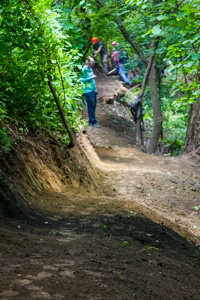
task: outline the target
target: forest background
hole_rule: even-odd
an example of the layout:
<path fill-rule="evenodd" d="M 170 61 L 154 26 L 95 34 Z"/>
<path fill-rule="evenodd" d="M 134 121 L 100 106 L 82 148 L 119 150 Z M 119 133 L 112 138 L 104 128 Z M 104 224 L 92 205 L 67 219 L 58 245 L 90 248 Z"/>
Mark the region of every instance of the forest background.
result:
<path fill-rule="evenodd" d="M 131 66 L 133 71 L 141 61 L 144 67 L 135 83 L 143 81 L 145 71 L 151 58 L 153 62 L 147 87 L 143 99 L 145 130 L 146 134 L 145 139 L 149 140 L 147 151 L 151 153 L 159 151 L 166 155 L 179 155 L 183 148 L 187 128 L 190 105 L 199 99 L 200 89 L 200 55 L 199 51 L 200 41 L 200 20 L 199 1 L 183 0 L 152 1 L 140 0 L 90 1 L 84 0 L 80 1 L 20 0 L 2 0 L 0 6 L 1 17 L 0 43 L 0 141 L 3 148 L 7 151 L 18 141 L 13 140 L 12 131 L 13 126 L 24 134 L 34 134 L 43 131 L 60 138 L 65 145 L 73 144 L 74 135 L 84 124 L 81 112 L 84 108 L 82 89 L 79 78 L 81 69 L 87 56 L 92 54 L 91 38 L 96 35 L 112 54 L 111 42 L 115 40 L 125 47 L 129 54 Z M 165 58 L 173 63 L 167 69 L 167 77 L 161 77 L 161 71 L 163 67 Z"/>

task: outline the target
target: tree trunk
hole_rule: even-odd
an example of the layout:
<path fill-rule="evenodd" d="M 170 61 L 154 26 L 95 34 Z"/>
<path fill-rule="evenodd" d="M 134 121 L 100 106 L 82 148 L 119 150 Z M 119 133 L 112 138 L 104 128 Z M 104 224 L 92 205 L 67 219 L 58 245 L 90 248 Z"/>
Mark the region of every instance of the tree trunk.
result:
<path fill-rule="evenodd" d="M 49 86 L 55 101 L 59 111 L 61 118 L 66 129 L 68 133 L 70 140 L 70 145 L 69 143 L 68 148 L 71 148 L 75 146 L 76 144 L 76 139 L 73 132 L 68 123 L 66 120 L 65 116 L 56 93 L 51 81 L 51 76 L 49 75 L 47 75 L 48 79 L 48 84 Z"/>
<path fill-rule="evenodd" d="M 197 102 L 192 104 L 190 108 L 189 116 L 189 120 L 188 125 L 186 137 L 184 149 L 184 153 L 190 153 L 190 156 L 197 161 L 200 161 L 200 101 Z"/>
<path fill-rule="evenodd" d="M 137 147 L 139 147 L 140 148 L 143 144 L 142 129 L 142 105 L 143 104 L 139 103 L 137 113 L 136 129 L 136 143 Z"/>
<path fill-rule="evenodd" d="M 142 125 L 142 121 L 143 123 L 142 116 L 142 99 L 144 95 L 145 90 L 149 77 L 152 67 L 153 61 L 154 63 L 155 51 L 157 46 L 157 42 L 153 42 L 151 45 L 150 57 L 147 68 L 146 69 L 144 77 L 142 84 L 142 87 L 140 93 L 138 94 L 138 98 L 140 101 L 139 105 L 138 106 L 137 114 L 136 129 L 136 142 L 139 147 L 140 147 L 143 145 L 143 141 L 142 130 L 143 132 Z"/>
<path fill-rule="evenodd" d="M 162 117 L 160 105 L 159 96 L 157 88 L 157 75 L 155 61 L 155 57 L 154 60 L 151 70 L 149 78 L 150 91 L 152 103 L 153 111 L 153 116 L 154 124 L 153 129 L 151 135 L 147 144 L 147 152 L 150 154 L 155 152 L 160 134 L 162 129 Z"/>

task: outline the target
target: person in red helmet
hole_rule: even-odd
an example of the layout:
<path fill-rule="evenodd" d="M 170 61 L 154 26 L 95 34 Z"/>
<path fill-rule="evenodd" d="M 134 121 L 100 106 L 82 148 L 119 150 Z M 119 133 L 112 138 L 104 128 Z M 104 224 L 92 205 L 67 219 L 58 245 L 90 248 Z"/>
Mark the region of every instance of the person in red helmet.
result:
<path fill-rule="evenodd" d="M 106 75 L 108 73 L 107 62 L 108 53 L 104 46 L 103 46 L 102 42 L 99 41 L 97 37 L 93 37 L 92 40 L 94 53 L 94 57 L 96 57 L 100 52 L 101 57 L 101 61 L 103 66 L 103 71 Z"/>
<path fill-rule="evenodd" d="M 98 38 L 97 37 L 93 37 L 92 40 L 93 45 L 94 44 L 98 42 Z"/>

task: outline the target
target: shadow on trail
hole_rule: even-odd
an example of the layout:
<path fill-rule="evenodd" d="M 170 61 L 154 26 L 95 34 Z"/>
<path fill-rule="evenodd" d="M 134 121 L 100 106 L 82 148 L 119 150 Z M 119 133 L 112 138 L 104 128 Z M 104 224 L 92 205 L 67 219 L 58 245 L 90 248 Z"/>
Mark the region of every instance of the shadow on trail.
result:
<path fill-rule="evenodd" d="M 199 279 L 200 274 L 199 253 L 199 248 L 191 244 L 184 238 L 167 227 L 157 224 L 133 211 L 125 211 L 118 215 L 87 215 L 79 217 L 68 216 L 62 217 L 51 214 L 45 215 L 38 213 L 18 222 L 18 231 L 15 236 L 20 236 L 21 240 L 32 244 L 31 252 L 16 245 L 17 249 L 16 258 L 23 249 L 25 257 L 32 257 L 39 254 L 38 263 L 43 264 L 48 258 L 48 264 L 54 266 L 59 263 L 72 262 L 67 268 L 68 272 L 73 272 L 73 276 L 62 276 L 62 290 L 65 284 L 68 295 L 63 298 L 49 298 L 53 299 L 91 299 L 100 300 L 115 299 L 166 300 L 171 299 L 175 300 L 185 299 L 198 300 L 200 292 Z M 48 279 L 49 289 L 53 292 L 61 279 L 55 272 L 54 276 Z M 27 237 L 27 232 L 31 237 Z"/>

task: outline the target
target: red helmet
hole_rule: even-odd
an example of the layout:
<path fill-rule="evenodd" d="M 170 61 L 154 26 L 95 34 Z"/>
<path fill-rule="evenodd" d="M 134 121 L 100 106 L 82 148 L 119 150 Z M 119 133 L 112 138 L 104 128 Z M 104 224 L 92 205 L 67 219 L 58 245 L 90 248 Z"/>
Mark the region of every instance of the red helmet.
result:
<path fill-rule="evenodd" d="M 98 42 L 98 38 L 97 37 L 93 37 L 92 40 L 93 45 L 94 44 Z"/>

